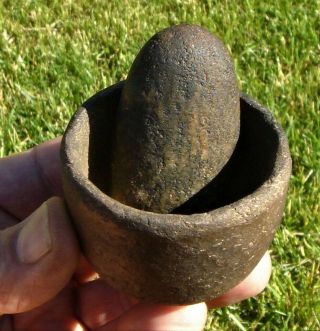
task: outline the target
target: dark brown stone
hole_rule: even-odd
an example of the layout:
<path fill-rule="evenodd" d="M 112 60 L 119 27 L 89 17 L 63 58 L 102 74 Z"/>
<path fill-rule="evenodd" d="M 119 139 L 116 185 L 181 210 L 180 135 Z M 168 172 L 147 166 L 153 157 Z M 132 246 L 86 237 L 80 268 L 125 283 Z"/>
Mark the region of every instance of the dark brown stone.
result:
<path fill-rule="evenodd" d="M 239 140 L 234 153 L 222 171 L 188 203 L 175 212 L 180 214 L 162 214 L 139 210 L 123 204 L 107 195 L 111 171 L 106 171 L 106 164 L 110 164 L 114 123 L 123 84 L 119 83 L 100 92 L 85 102 L 72 118 L 65 133 L 61 147 L 62 175 L 66 201 L 74 221 L 84 253 L 100 275 L 114 287 L 143 300 L 172 304 L 185 304 L 213 299 L 234 286 L 246 277 L 261 258 L 271 242 L 282 215 L 291 169 L 291 160 L 286 138 L 281 128 L 274 121 L 269 111 L 245 96 L 241 96 L 241 126 Z"/>
<path fill-rule="evenodd" d="M 208 31 L 197 26 L 184 24 L 168 28 L 158 33 L 149 40 L 139 53 L 133 64 L 123 89 L 116 118 L 116 131 L 113 149 L 112 172 L 112 183 L 107 193 L 118 201 L 139 209 L 168 214 L 195 195 L 217 175 L 229 159 L 238 140 L 240 123 L 239 94 L 233 64 L 228 52 L 223 43 Z"/>

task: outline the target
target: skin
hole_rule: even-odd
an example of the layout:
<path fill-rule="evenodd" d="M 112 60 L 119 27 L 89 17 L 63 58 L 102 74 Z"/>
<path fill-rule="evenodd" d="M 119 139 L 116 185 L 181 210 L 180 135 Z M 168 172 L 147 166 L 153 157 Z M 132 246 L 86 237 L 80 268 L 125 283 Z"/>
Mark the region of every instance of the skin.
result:
<path fill-rule="evenodd" d="M 0 160 L 0 314 L 0 331 L 41 331 L 45 330 L 76 331 L 84 330 L 105 331 L 139 330 L 144 331 L 171 330 L 175 331 L 202 330 L 205 324 L 208 308 L 220 307 L 236 303 L 261 292 L 267 284 L 271 273 L 271 263 L 269 253 L 265 255 L 248 277 L 237 286 L 218 298 L 210 302 L 186 306 L 167 306 L 156 304 L 146 304 L 117 291 L 100 279 L 82 255 L 67 212 L 64 204 L 60 176 L 59 153 L 60 137 L 24 152 Z M 48 226 L 51 238 L 50 249 L 33 263 L 22 263 L 17 256 L 17 240 L 22 230 L 36 217 L 34 213 L 44 202 L 48 212 Z M 37 245 L 33 246 L 43 235 L 41 226 L 37 226 L 31 236 L 30 243 L 37 254 Z"/>

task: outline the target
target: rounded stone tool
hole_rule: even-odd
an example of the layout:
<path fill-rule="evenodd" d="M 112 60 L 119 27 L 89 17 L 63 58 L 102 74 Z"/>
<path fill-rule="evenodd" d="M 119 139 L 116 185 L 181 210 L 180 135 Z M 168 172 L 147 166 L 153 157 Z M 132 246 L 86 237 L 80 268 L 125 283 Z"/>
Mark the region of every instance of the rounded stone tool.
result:
<path fill-rule="evenodd" d="M 233 64 L 228 52 L 220 40 L 204 29 L 193 25 L 181 24 L 161 31 L 152 37 L 140 51 L 131 67 L 122 92 L 115 122 L 116 130 L 114 139 L 110 196 L 123 203 L 139 209 L 162 213 L 169 213 L 187 201 L 214 178 L 228 161 L 238 140 L 240 123 L 239 94 Z"/>
<path fill-rule="evenodd" d="M 220 295 L 237 284 L 247 276 L 264 254 L 271 242 L 282 215 L 291 169 L 291 160 L 286 138 L 281 128 L 274 120 L 269 111 L 245 95 L 240 95 L 240 136 L 232 155 L 220 172 L 191 197 L 169 213 L 158 213 L 138 209 L 120 202 L 109 195 L 113 172 L 111 164 L 114 157 L 115 130 L 126 82 L 121 82 L 98 93 L 86 101 L 73 116 L 65 132 L 61 147 L 62 176 L 66 202 L 71 214 L 85 255 L 103 279 L 116 288 L 143 300 L 171 304 L 185 304 L 210 300 Z"/>

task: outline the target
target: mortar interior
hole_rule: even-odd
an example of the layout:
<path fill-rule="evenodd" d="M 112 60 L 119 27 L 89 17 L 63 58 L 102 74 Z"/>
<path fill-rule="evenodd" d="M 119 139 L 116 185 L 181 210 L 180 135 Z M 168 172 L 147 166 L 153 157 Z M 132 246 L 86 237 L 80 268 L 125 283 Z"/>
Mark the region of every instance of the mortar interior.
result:
<path fill-rule="evenodd" d="M 179 214 L 189 214 L 206 212 L 229 204 L 238 200 L 253 192 L 272 176 L 276 157 L 280 142 L 277 128 L 269 112 L 260 110 L 248 100 L 246 96 L 242 94 L 240 105 L 241 118 L 240 136 L 233 154 L 228 162 L 218 175 L 207 185 L 185 203 L 170 213 Z M 89 122 L 89 134 L 88 177 L 100 190 L 109 196 L 111 159 L 112 153 L 112 139 L 116 121 L 116 113 L 123 85 L 122 81 L 111 88 L 101 91 L 83 104 L 87 111 Z"/>

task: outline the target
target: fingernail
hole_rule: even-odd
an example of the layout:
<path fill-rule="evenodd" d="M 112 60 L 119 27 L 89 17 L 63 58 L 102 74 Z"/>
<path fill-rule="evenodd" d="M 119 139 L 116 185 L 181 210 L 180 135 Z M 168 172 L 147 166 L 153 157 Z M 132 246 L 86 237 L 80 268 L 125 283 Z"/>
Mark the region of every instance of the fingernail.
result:
<path fill-rule="evenodd" d="M 22 263 L 30 264 L 35 263 L 38 261 L 51 250 L 52 243 L 49 225 L 48 205 L 44 202 L 36 211 L 27 218 L 24 222 L 26 222 L 20 231 L 17 241 L 17 255 L 19 259 Z"/>

